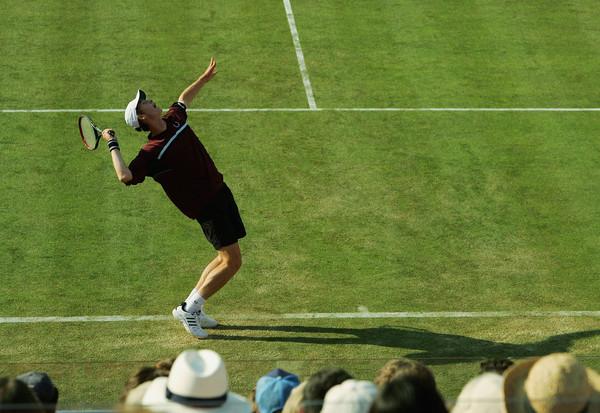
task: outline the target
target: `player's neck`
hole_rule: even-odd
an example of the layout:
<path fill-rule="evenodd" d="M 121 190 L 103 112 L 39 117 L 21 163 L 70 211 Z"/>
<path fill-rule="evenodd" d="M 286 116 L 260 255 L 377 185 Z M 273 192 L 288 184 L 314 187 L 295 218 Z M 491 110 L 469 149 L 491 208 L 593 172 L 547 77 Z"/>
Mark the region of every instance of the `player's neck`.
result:
<path fill-rule="evenodd" d="M 147 123 L 151 133 L 152 138 L 153 137 L 154 137 L 165 131 L 167 128 L 167 123 L 161 118 L 155 121 Z"/>

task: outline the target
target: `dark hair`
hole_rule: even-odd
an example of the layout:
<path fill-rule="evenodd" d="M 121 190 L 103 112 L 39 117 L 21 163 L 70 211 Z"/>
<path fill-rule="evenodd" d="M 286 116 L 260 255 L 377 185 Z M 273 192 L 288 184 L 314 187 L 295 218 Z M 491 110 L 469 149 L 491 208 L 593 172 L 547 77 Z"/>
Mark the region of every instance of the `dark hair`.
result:
<path fill-rule="evenodd" d="M 140 126 L 134 129 L 139 132 L 145 131 L 149 131 L 150 130 L 149 128 L 141 119 L 137 118 L 139 125 Z M 137 114 L 137 110 L 136 108 L 136 112 Z"/>
<path fill-rule="evenodd" d="M 346 371 L 340 368 L 333 368 L 335 367 L 321 370 L 311 376 L 308 380 L 303 390 L 303 400 L 301 404 L 305 413 L 317 413 L 321 411 L 323 402 L 325 395 L 330 388 L 348 379 L 352 379 L 352 376 Z"/>
<path fill-rule="evenodd" d="M 425 385 L 417 378 L 410 376 L 398 376 L 381 387 L 375 397 L 371 408 L 370 413 L 446 413 L 448 412 L 443 399 L 437 390 Z"/>
<path fill-rule="evenodd" d="M 139 127 L 134 129 L 139 132 L 144 131 L 148 131 L 150 130 L 148 126 L 142 121 L 138 118 L 137 118 L 139 125 Z M 139 100 L 138 102 L 138 106 L 136 106 L 136 115 L 138 115 L 140 114 L 138 108 L 139 104 Z"/>
<path fill-rule="evenodd" d="M 497 358 L 495 359 L 489 359 L 485 361 L 480 363 L 480 374 L 488 372 L 494 372 L 502 375 L 504 371 L 514 364 L 511 360 L 503 358 Z"/>
<path fill-rule="evenodd" d="M 150 131 L 149 127 L 142 121 L 138 118 L 138 122 L 140 126 L 137 128 L 134 129 L 139 132 L 146 131 Z"/>
<path fill-rule="evenodd" d="M 29 389 L 28 385 L 15 378 L 9 377 L 2 377 L 0 380 L 0 412 L 5 413 L 42 413 L 43 411 L 42 407 L 34 393 Z"/>

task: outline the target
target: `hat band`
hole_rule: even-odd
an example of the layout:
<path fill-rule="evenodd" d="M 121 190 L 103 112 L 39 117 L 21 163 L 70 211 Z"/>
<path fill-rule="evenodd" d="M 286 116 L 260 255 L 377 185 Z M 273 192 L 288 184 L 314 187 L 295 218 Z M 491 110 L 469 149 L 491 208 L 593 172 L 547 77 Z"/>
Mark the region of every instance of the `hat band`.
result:
<path fill-rule="evenodd" d="M 217 407 L 221 406 L 226 402 L 227 396 L 227 392 L 222 396 L 214 398 L 196 398 L 178 395 L 173 393 L 167 388 L 166 391 L 166 397 L 170 400 L 187 406 L 196 407 Z"/>

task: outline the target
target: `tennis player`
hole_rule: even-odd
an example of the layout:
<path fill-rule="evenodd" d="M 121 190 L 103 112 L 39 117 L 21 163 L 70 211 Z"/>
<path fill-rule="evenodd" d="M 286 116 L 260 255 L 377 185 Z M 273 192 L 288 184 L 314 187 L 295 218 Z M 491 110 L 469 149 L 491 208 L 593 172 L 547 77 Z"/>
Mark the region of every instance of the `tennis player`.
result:
<path fill-rule="evenodd" d="M 110 135 L 111 129 L 103 130 L 103 138 L 107 140 L 115 170 L 119 180 L 129 186 L 142 183 L 148 175 L 159 183 L 175 206 L 188 217 L 199 222 L 207 239 L 217 251 L 217 256 L 204 270 L 197 284 L 186 300 L 173 310 L 174 317 L 181 322 L 192 335 L 198 338 L 205 338 L 209 335 L 203 329 L 217 326 L 217 321 L 205 314 L 203 304 L 227 283 L 238 271 L 243 263 L 238 240 L 247 235 L 233 195 L 206 150 L 187 122 L 186 108 L 195 98 L 203 86 L 217 74 L 215 60 L 211 59 L 208 68 L 199 78 L 183 91 L 164 116 L 161 109 L 139 89 L 135 98 L 127 106 L 125 113 L 125 122 L 138 131 L 149 131 L 148 141 L 128 166 L 124 163 L 116 137 Z"/>

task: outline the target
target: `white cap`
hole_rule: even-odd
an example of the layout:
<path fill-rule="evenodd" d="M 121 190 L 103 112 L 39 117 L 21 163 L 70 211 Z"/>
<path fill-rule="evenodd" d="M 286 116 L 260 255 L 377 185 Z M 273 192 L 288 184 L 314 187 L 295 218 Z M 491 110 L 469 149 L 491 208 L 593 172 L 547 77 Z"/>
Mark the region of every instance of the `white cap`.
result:
<path fill-rule="evenodd" d="M 137 118 L 137 106 L 141 100 L 146 100 L 146 94 L 142 90 L 138 90 L 136 97 L 128 104 L 125 113 L 125 120 L 128 125 L 137 129 L 141 127 Z"/>
<path fill-rule="evenodd" d="M 502 375 L 490 372 L 478 376 L 472 379 L 465 385 L 457 399 L 455 406 L 453 408 L 452 413 L 473 413 L 477 412 L 484 413 L 503 413 L 506 411 L 504 407 L 504 396 L 503 391 L 504 379 Z"/>
<path fill-rule="evenodd" d="M 352 379 L 348 379 L 328 390 L 323 401 L 322 413 L 334 413 L 338 412 L 353 413 L 368 413 L 372 404 L 378 389 L 375 384 L 369 381 L 361 381 Z"/>

